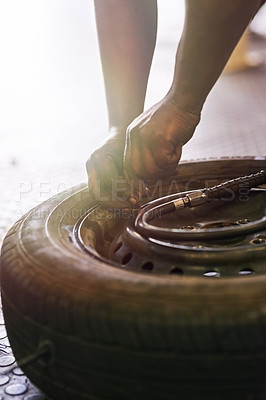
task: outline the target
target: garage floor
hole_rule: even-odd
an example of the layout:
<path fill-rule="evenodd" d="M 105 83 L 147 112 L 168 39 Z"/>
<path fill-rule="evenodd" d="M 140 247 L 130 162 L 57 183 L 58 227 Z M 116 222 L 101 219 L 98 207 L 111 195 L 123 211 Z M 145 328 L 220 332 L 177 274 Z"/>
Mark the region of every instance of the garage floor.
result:
<path fill-rule="evenodd" d="M 262 157 L 266 155 L 266 62 L 258 68 L 250 69 L 232 75 L 223 75 L 216 85 L 209 97 L 203 112 L 202 121 L 190 143 L 185 146 L 183 153 L 183 159 L 188 159 L 229 156 L 255 156 Z M 14 156 L 11 149 L 0 161 L 1 172 L 0 183 L 2 191 L 0 202 L 0 242 L 13 222 L 29 209 L 55 194 L 86 179 L 84 164 L 77 155 L 76 161 L 64 164 L 48 156 L 45 163 L 40 164 L 38 156 L 30 160 Z M 7 339 L 4 322 L 0 313 L 0 399 L 9 399 L 40 400 L 45 398 L 38 389 L 34 387 L 20 369 L 16 367 L 16 363 Z M 252 37 L 252 47 L 264 55 L 266 61 L 266 39 Z"/>

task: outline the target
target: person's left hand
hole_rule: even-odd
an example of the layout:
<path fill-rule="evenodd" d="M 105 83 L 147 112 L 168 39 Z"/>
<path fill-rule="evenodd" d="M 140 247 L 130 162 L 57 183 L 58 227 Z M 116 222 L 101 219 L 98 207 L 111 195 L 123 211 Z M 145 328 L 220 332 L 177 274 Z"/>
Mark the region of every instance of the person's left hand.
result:
<path fill-rule="evenodd" d="M 105 208 L 128 208 L 137 205 L 137 199 L 139 198 L 139 194 L 135 193 L 133 188 L 131 188 L 123 175 L 123 156 L 125 144 L 125 138 L 126 134 L 124 128 L 115 127 L 111 129 L 110 134 L 102 145 L 92 153 L 86 164 L 88 176 L 88 186 L 90 191 L 91 197 L 100 202 Z"/>

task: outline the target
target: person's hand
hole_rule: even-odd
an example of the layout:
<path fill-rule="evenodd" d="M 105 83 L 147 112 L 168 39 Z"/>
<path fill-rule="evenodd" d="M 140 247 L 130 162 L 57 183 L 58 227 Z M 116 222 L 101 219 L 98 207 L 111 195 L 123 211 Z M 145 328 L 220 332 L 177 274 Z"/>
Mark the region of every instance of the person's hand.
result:
<path fill-rule="evenodd" d="M 128 208 L 133 205 L 138 204 L 136 200 L 140 195 L 135 194 L 123 175 L 123 157 L 125 145 L 125 129 L 121 128 L 113 128 L 104 144 L 93 152 L 86 164 L 87 171 L 89 180 L 88 184 L 91 195 L 94 199 L 101 202 L 104 206 L 112 208 Z"/>
<path fill-rule="evenodd" d="M 165 98 L 135 119 L 130 125 L 127 130 L 126 147 L 124 157 L 124 174 L 129 182 L 132 183 L 136 190 L 141 191 L 141 180 L 153 180 L 170 176 L 175 170 L 181 157 L 182 147 L 192 136 L 196 127 L 200 121 L 200 117 L 199 113 L 194 113 L 180 109 L 171 98 Z"/>

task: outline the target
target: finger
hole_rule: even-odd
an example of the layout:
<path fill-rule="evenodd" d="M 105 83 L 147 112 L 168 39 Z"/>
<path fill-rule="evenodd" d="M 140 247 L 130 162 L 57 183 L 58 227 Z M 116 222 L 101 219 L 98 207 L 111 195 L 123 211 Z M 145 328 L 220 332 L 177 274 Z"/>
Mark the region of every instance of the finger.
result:
<path fill-rule="evenodd" d="M 99 202 L 105 207 L 112 208 L 128 208 L 131 206 L 138 206 L 138 201 L 139 197 L 137 193 L 135 193 L 134 188 L 130 187 L 127 181 L 124 177 L 116 175 L 117 176 L 107 176 L 105 175 L 103 179 L 99 179 L 98 171 L 92 170 L 89 181 L 90 187 L 91 192 L 94 199 Z"/>
<path fill-rule="evenodd" d="M 128 138 L 124 154 L 124 174 L 126 173 L 127 181 L 138 191 L 142 192 L 143 191 L 137 187 L 144 184 L 140 183 L 142 180 L 149 179 L 159 176 L 163 175 L 164 171 L 156 164 L 150 147 L 140 138 L 138 133 Z"/>
<path fill-rule="evenodd" d="M 139 195 L 138 194 L 135 190 L 133 185 L 130 185 L 127 180 L 126 177 L 122 176 L 115 176 L 117 177 L 112 177 L 112 179 L 108 181 L 105 181 L 105 189 L 110 193 L 112 193 L 112 198 L 116 200 L 121 199 L 124 201 L 128 201 L 134 205 L 137 203 Z M 130 201 L 130 199 L 136 198 L 136 201 Z"/>
<path fill-rule="evenodd" d="M 99 200 L 99 201 L 103 201 L 106 196 L 106 192 L 110 192 L 109 188 L 111 185 L 112 179 L 118 175 L 117 167 L 113 158 L 107 155 L 103 156 L 104 155 L 96 152 L 88 161 L 86 165 L 89 178 L 90 187 L 94 194 L 95 198 Z"/>
<path fill-rule="evenodd" d="M 130 192 L 131 196 L 129 197 L 129 201 L 131 205 L 136 206 L 138 206 L 143 196 L 145 196 L 147 192 L 146 190 L 146 186 L 143 180 L 139 179 L 135 176 L 126 171 L 125 170 L 124 175 L 130 188 Z"/>
<path fill-rule="evenodd" d="M 182 151 L 182 146 L 173 142 L 175 141 L 166 139 L 162 134 L 157 137 L 156 144 L 154 141 L 151 145 L 151 152 L 155 163 L 157 167 L 158 167 L 163 171 L 172 169 L 176 168 L 177 165 L 181 157 Z"/>

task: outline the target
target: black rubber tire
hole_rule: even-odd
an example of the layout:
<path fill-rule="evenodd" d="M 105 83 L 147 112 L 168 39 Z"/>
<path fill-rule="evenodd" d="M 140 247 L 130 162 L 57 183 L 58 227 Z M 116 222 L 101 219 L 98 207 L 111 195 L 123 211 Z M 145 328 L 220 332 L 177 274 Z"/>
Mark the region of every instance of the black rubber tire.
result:
<path fill-rule="evenodd" d="M 86 399 L 140 400 L 231 399 L 237 400 L 266 399 L 265 383 L 266 373 L 266 276 L 213 279 L 184 277 L 152 276 L 132 272 L 117 268 L 89 256 L 73 245 L 65 246 L 61 243 L 57 228 L 60 218 L 68 212 L 71 219 L 78 219 L 82 210 L 96 206 L 83 185 L 56 196 L 31 211 L 13 226 L 4 240 L 1 258 L 2 300 L 8 336 L 17 360 L 35 352 L 41 343 L 51 344 L 53 351 L 51 359 L 37 361 L 25 368 L 26 375 L 44 391 L 55 400 Z M 194 171 L 211 171 L 229 176 L 238 174 L 237 170 L 232 172 L 232 163 L 224 160 L 219 168 L 202 163 L 201 170 L 196 162 Z M 266 161 L 252 160 L 240 167 L 250 173 L 266 167 Z"/>

